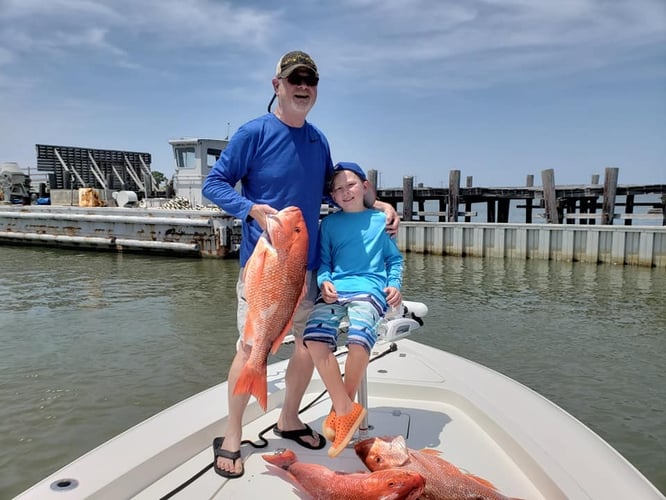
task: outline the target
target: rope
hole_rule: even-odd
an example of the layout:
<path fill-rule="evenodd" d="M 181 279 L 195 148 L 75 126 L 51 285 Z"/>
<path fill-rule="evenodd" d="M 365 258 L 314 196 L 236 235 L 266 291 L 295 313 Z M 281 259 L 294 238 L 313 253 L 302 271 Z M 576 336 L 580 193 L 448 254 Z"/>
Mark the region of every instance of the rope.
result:
<path fill-rule="evenodd" d="M 198 472 L 159 499 L 162 500 L 167 500 L 183 490 L 198 479 L 210 469 L 213 468 L 214 462 L 211 462 Z M 266 447 L 269 443 L 264 437 L 265 433 L 273 429 L 277 425 L 277 421 L 259 432 L 258 438 L 261 442 L 259 444 L 250 440 L 245 440 L 241 441 L 241 445 L 246 444 L 258 449 Z M 370 359 L 369 363 L 373 362 L 393 352 L 397 351 L 397 344 L 393 342 L 389 344 L 388 348 Z M 298 413 L 300 414 L 306 411 L 316 404 L 328 391 L 324 390 L 304 407 L 300 409 Z M 346 354 L 348 350 L 336 351 L 336 357 Z"/>

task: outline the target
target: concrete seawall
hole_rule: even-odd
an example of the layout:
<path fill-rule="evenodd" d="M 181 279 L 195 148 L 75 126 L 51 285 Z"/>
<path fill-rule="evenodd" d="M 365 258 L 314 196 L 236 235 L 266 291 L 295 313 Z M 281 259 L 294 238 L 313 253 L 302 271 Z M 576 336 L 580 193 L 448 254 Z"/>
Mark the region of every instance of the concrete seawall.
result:
<path fill-rule="evenodd" d="M 404 221 L 399 225 L 398 244 L 401 251 L 444 255 L 591 262 L 666 268 L 666 226 L 588 226 L 556 224 L 466 223 L 444 222 L 416 222 Z"/>

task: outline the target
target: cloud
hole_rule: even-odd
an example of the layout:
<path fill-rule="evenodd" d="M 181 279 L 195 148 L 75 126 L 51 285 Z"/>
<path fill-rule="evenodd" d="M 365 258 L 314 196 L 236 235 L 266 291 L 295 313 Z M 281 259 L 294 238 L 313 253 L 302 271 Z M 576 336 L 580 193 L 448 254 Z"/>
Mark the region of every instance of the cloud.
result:
<path fill-rule="evenodd" d="M 404 74 L 421 74 L 421 84 L 414 80 L 416 86 L 425 86 L 427 81 L 436 86 L 476 86 L 481 82 L 488 84 L 525 78 L 546 78 L 563 71 L 568 72 L 600 67 L 631 58 L 644 49 L 658 50 L 666 38 L 666 9 L 662 0 L 643 0 L 620 2 L 610 2 L 602 0 L 567 0 L 534 2 L 530 0 L 470 0 L 465 2 L 430 0 L 343 0 L 340 10 L 345 12 L 344 19 L 331 18 L 324 33 L 340 33 L 330 54 L 335 73 L 345 70 L 374 75 L 397 77 L 401 85 L 410 80 Z M 328 39 L 319 44 L 322 50 L 331 45 Z M 346 26 L 344 30 L 333 29 L 334 24 Z"/>
<path fill-rule="evenodd" d="M 0 47 L 0 66 L 7 64 L 8 64 L 14 61 L 14 54 L 10 51 L 2 47 Z"/>
<path fill-rule="evenodd" d="M 227 46 L 240 46 L 247 48 L 266 46 L 271 23 L 279 13 L 259 10 L 228 2 L 197 0 L 111 0 L 95 1 L 73 0 L 0 0 L 0 42 L 5 48 L 5 56 L 0 55 L 0 65 L 11 63 L 17 56 L 30 57 L 57 55 L 75 57 L 85 52 L 116 56 L 118 62 L 128 67 L 134 66 L 128 59 L 136 56 L 144 50 L 163 51 L 169 48 Z"/>
<path fill-rule="evenodd" d="M 666 39 L 666 5 L 663 0 L 375 0 L 341 0 L 334 2 L 287 0 L 278 4 L 262 0 L 0 0 L 0 114 L 25 120 L 28 130 L 34 121 L 57 123 L 68 115 L 71 123 L 83 118 L 68 99 L 75 96 L 80 107 L 88 109 L 93 116 L 109 117 L 104 105 L 117 105 L 131 121 L 131 113 L 141 108 L 141 117 L 165 110 L 165 106 L 149 107 L 167 99 L 177 112 L 207 101 L 215 103 L 215 112 L 245 116 L 259 94 L 269 89 L 268 74 L 280 53 L 297 48 L 309 51 L 318 63 L 327 92 L 361 105 L 379 103 L 384 110 L 392 102 L 407 102 L 414 96 L 427 98 L 449 91 L 484 89 L 510 89 L 515 97 L 528 86 L 536 89 L 578 79 L 588 85 L 594 80 L 612 83 L 663 80 Z"/>
<path fill-rule="evenodd" d="M 662 0 L 609 1 L 605 0 L 400 0 L 341 0 L 332 5 L 300 0 L 283 3 L 280 8 L 262 6 L 261 2 L 198 0 L 0 0 L 0 41 L 5 51 L 0 53 L 0 66 L 8 66 L 21 58 L 46 56 L 77 57 L 90 53 L 112 58 L 111 63 L 129 70 L 166 63 L 168 57 L 204 63 L 215 55 L 233 59 L 262 56 L 275 49 L 285 37 L 301 34 L 304 43 L 325 63 L 324 74 L 366 74 L 369 83 L 432 89 L 486 86 L 523 79 L 548 78 L 561 72 L 583 71 L 636 57 L 636 52 L 661 50 L 666 39 L 666 7 Z M 250 63 L 239 70 L 251 71 Z M 183 57 L 188 48 L 194 51 Z"/>

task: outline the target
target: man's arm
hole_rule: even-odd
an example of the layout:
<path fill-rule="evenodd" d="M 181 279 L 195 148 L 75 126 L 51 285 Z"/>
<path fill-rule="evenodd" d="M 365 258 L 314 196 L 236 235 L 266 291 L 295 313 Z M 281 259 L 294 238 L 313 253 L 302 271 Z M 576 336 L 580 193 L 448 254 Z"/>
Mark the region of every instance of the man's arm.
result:
<path fill-rule="evenodd" d="M 375 200 L 372 208 L 382 211 L 386 216 L 386 231 L 392 236 L 397 235 L 400 219 L 396 211 L 393 206 L 385 202 Z"/>

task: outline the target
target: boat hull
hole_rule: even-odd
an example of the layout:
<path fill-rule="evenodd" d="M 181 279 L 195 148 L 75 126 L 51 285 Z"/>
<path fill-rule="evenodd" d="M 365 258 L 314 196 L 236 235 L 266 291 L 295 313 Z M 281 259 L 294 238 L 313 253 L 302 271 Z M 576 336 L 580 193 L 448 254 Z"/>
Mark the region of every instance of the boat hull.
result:
<path fill-rule="evenodd" d="M 582 423 L 542 396 L 511 379 L 471 361 L 403 338 L 394 344 L 398 348 L 390 351 L 388 344 L 377 345 L 375 354 L 385 354 L 370 363 L 367 373 L 367 385 L 369 414 L 367 435 L 403 435 L 411 449 L 432 448 L 440 450 L 444 459 L 493 483 L 507 496 L 534 499 L 597 498 L 665 498 L 659 491 L 622 456 Z M 242 447 L 246 471 L 242 478 L 228 481 L 211 471 L 213 437 L 224 434 L 227 411 L 227 384 L 223 383 L 190 398 L 141 423 L 65 467 L 17 497 L 21 499 L 126 498 L 160 498 L 171 493 L 200 472 L 200 476 L 176 494 L 173 498 L 246 498 L 268 494 L 273 498 L 295 498 L 295 488 L 281 473 L 267 466 L 260 455 L 285 447 L 294 449 L 301 461 L 321 464 L 335 470 L 357 472 L 365 467 L 350 447 L 337 458 L 329 458 L 325 450 L 311 451 L 267 433 L 268 446 L 264 448 Z M 285 361 L 270 365 L 268 375 L 268 409 L 264 413 L 253 399 L 244 414 L 244 438 L 254 440 L 276 422 L 284 394 Z M 315 375 L 308 388 L 303 404 L 314 401 L 300 416 L 314 427 L 319 429 L 330 408 L 330 399 L 321 396 L 323 385 Z"/>

